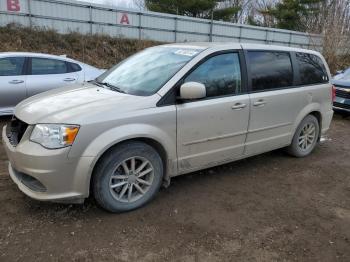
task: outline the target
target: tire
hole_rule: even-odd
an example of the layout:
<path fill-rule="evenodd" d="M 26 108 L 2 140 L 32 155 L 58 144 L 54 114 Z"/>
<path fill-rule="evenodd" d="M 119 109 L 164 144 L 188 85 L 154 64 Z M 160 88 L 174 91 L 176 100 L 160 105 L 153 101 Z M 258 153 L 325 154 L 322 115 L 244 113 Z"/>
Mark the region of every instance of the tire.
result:
<path fill-rule="evenodd" d="M 130 211 L 141 207 L 153 199 L 159 190 L 163 177 L 163 163 L 161 157 L 154 148 L 142 142 L 133 141 L 123 143 L 105 154 L 98 163 L 94 171 L 92 181 L 92 189 L 94 197 L 98 205 L 107 211 L 115 213 Z"/>
<path fill-rule="evenodd" d="M 291 155 L 297 157 L 304 157 L 309 155 L 314 149 L 317 145 L 320 131 L 319 123 L 316 117 L 312 115 L 307 115 L 301 122 L 295 132 L 291 145 L 287 148 L 287 152 Z M 309 126 L 311 129 L 306 128 Z M 312 133 L 311 130 L 315 130 Z M 312 142 L 310 141 L 313 137 Z M 302 141 L 307 141 L 306 143 Z M 304 140 L 303 139 L 304 136 Z"/>

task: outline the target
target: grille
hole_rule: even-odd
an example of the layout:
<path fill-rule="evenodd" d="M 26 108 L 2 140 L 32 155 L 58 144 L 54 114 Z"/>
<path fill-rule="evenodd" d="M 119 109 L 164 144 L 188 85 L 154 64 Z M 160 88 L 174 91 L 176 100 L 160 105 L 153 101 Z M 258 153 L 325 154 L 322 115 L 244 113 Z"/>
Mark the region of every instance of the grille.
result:
<path fill-rule="evenodd" d="M 17 146 L 17 145 L 21 140 L 28 126 L 26 123 L 18 119 L 14 116 L 9 124 L 7 125 L 6 130 L 6 134 L 10 142 L 13 146 Z"/>
<path fill-rule="evenodd" d="M 343 98 L 350 99 L 350 92 L 347 92 L 343 90 L 337 89 L 336 90 L 336 96 L 339 97 Z"/>
<path fill-rule="evenodd" d="M 344 104 L 335 102 L 334 101 L 333 106 L 341 108 L 348 109 L 350 110 L 350 104 Z"/>

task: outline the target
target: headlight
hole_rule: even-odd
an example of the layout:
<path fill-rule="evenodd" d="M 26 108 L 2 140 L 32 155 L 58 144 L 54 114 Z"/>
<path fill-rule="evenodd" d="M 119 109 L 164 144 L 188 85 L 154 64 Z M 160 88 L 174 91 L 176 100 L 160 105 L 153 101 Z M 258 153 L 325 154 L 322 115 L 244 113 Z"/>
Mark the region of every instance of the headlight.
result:
<path fill-rule="evenodd" d="M 44 147 L 51 149 L 61 148 L 72 145 L 77 134 L 80 126 L 74 125 L 69 125 L 47 124 L 36 124 L 31 134 L 30 140 L 34 142 L 38 143 Z"/>

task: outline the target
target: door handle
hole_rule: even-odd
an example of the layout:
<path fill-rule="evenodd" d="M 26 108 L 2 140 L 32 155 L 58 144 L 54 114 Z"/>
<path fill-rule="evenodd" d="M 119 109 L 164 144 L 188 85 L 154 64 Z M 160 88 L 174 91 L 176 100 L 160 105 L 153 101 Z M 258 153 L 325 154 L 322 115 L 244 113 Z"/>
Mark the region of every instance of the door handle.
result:
<path fill-rule="evenodd" d="M 253 103 L 253 106 L 260 107 L 265 105 L 266 103 L 266 101 L 262 99 L 259 100 Z"/>
<path fill-rule="evenodd" d="M 231 107 L 233 110 L 240 110 L 246 107 L 246 104 L 242 103 L 237 103 Z"/>
<path fill-rule="evenodd" d="M 8 82 L 11 84 L 19 84 L 24 82 L 24 80 L 12 80 Z"/>
<path fill-rule="evenodd" d="M 71 82 L 77 80 L 74 78 L 67 78 L 63 79 L 65 82 Z"/>

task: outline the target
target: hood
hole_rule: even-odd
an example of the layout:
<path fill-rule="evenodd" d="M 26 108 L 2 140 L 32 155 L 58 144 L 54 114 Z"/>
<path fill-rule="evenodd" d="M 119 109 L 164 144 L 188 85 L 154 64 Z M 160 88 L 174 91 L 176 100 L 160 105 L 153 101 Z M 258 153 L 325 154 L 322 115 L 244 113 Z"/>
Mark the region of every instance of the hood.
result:
<path fill-rule="evenodd" d="M 350 80 L 340 80 L 342 79 L 338 80 L 334 79 L 331 81 L 333 85 L 343 88 L 350 88 Z"/>
<path fill-rule="evenodd" d="M 159 94 L 147 97 L 137 96 L 125 94 L 99 87 L 88 83 L 81 85 L 75 85 L 68 87 L 56 89 L 26 99 L 16 106 L 15 111 L 16 117 L 29 124 L 44 123 L 52 123 L 81 124 L 93 115 L 108 113 L 113 114 L 145 108 L 154 107 L 156 104 L 156 95 L 159 100 Z"/>

